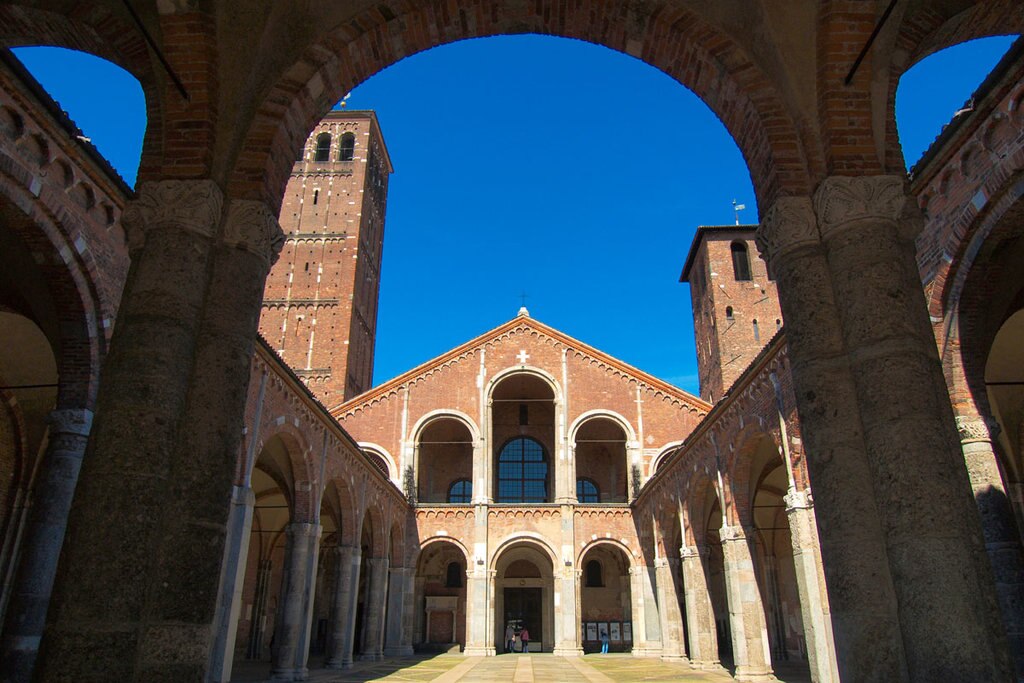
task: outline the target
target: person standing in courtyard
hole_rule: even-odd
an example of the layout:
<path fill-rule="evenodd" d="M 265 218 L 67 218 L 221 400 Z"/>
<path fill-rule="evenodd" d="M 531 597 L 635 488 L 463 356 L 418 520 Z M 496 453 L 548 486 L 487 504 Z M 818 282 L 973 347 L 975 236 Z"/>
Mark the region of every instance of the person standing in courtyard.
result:
<path fill-rule="evenodd" d="M 514 652 L 515 636 L 515 632 L 513 627 L 511 623 L 509 623 L 506 628 L 505 635 L 506 651 L 507 653 Z"/>
<path fill-rule="evenodd" d="M 529 648 L 528 650 L 530 636 L 527 628 L 524 624 L 519 634 L 522 645 L 522 653 L 529 653 Z"/>
<path fill-rule="evenodd" d="M 601 654 L 607 654 L 609 645 L 609 637 L 606 631 L 602 630 L 600 635 L 601 645 Z"/>

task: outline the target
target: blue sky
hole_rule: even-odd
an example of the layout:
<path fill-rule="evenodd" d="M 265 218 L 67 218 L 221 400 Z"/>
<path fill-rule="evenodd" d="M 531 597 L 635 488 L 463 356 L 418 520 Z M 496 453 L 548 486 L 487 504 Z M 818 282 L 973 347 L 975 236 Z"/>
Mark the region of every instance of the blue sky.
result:
<path fill-rule="evenodd" d="M 663 73 L 629 56 L 579 41 L 530 35 L 471 40 L 439 47 L 400 61 L 357 87 L 347 102 L 350 109 L 376 109 L 395 168 L 389 191 L 374 381 L 383 382 L 515 316 L 524 291 L 533 317 L 694 393 L 698 392 L 689 288 L 677 281 L 696 225 L 733 223 L 732 199 L 747 205 L 740 218 L 755 223 L 757 212 L 747 165 L 724 127 L 696 96 Z M 30 47 L 14 51 L 131 185 L 135 180 L 145 123 L 142 92 L 132 77 L 100 59 L 64 50 Z M 993 38 L 952 48 L 919 63 L 905 75 L 897 95 L 897 120 L 907 159 L 912 165 L 1010 45 L 1013 38 Z M 104 97 L 96 97 L 96 83 L 105 83 Z"/>

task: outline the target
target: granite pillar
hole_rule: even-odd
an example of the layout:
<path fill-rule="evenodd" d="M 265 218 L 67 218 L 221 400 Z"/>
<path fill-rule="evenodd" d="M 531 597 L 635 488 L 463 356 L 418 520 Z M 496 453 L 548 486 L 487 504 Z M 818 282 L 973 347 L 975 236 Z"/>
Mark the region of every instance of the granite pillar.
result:
<path fill-rule="evenodd" d="M 657 558 L 656 563 L 656 580 L 660 609 L 662 641 L 662 658 L 668 661 L 686 661 L 685 646 L 683 640 L 683 619 L 680 607 L 680 597 L 677 593 L 674 575 L 679 569 L 679 562 L 664 558 Z"/>
<path fill-rule="evenodd" d="M 369 558 L 367 562 L 369 575 L 368 594 L 365 605 L 363 649 L 359 656 L 360 660 L 376 661 L 381 659 L 383 655 L 383 641 L 385 621 L 387 606 L 387 598 L 389 574 L 389 558 Z"/>
<path fill-rule="evenodd" d="M 406 613 L 405 602 L 412 599 L 412 595 L 407 593 L 407 587 L 409 583 L 412 569 L 398 567 L 389 569 L 387 600 L 386 620 L 383 652 L 384 656 L 407 656 L 413 654 L 411 644 L 407 643 L 403 627 Z"/>
<path fill-rule="evenodd" d="M 71 506 L 93 419 L 93 413 L 86 409 L 57 409 L 48 416 L 48 443 L 41 465 L 29 514 L 21 556 L 6 614 L 0 667 L 5 673 L 5 680 L 13 682 L 30 681 L 44 628 L 53 585 Z"/>
<path fill-rule="evenodd" d="M 735 668 L 734 677 L 740 681 L 773 681 L 770 651 L 765 613 L 746 535 L 741 527 L 723 525 L 721 532 L 726 590 Z"/>
<path fill-rule="evenodd" d="M 706 546 L 700 549 L 683 545 L 680 549 L 681 571 L 685 595 L 685 606 L 686 628 L 690 664 L 695 668 L 703 670 L 719 670 L 721 666 L 719 661 L 717 632 L 714 611 L 711 601 L 702 555 L 707 553 Z"/>
<path fill-rule="evenodd" d="M 338 560 L 336 570 L 333 615 L 326 659 L 327 668 L 338 669 L 351 667 L 353 660 L 353 648 L 358 585 L 361 562 L 361 549 L 357 546 L 338 546 Z"/>
<path fill-rule="evenodd" d="M 293 522 L 287 526 L 288 544 L 275 642 L 276 650 L 272 672 L 272 679 L 290 681 L 308 679 L 307 658 L 311 611 L 315 582 L 309 567 L 316 567 L 321 528 L 318 524 Z"/>

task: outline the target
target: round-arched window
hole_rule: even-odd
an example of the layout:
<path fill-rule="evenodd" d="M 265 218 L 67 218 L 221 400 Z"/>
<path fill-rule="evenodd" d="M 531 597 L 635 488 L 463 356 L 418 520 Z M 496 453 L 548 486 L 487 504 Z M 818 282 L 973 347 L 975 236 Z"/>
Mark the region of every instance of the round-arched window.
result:
<path fill-rule="evenodd" d="M 580 477 L 577 481 L 577 499 L 579 503 L 599 503 L 599 492 L 596 484 L 592 480 Z"/>
<path fill-rule="evenodd" d="M 503 503 L 540 503 L 547 502 L 547 482 L 548 466 L 546 454 L 542 445 L 535 440 L 527 437 L 521 437 L 510 440 L 501 450 L 498 461 L 498 482 L 497 501 Z"/>
<path fill-rule="evenodd" d="M 449 488 L 448 495 L 448 502 L 466 504 L 470 503 L 472 498 L 472 484 L 470 480 L 465 478 L 454 481 Z"/>

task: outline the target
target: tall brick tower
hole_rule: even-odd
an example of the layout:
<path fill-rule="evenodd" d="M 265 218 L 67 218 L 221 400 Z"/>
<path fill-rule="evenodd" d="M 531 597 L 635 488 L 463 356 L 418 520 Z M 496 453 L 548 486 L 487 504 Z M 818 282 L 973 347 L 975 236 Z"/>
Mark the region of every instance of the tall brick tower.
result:
<path fill-rule="evenodd" d="M 371 111 L 332 111 L 313 129 L 294 167 L 286 191 L 279 220 L 286 237 L 285 247 L 267 279 L 260 332 L 323 403 L 330 407 L 371 388 L 388 179 L 393 170 L 375 114 Z"/>
<path fill-rule="evenodd" d="M 782 325 L 782 317 L 775 283 L 769 276 L 766 263 L 760 258 L 754 242 L 756 226 L 699 226 L 679 280 L 690 283 L 701 397 L 712 403 L 720 399 Z"/>

